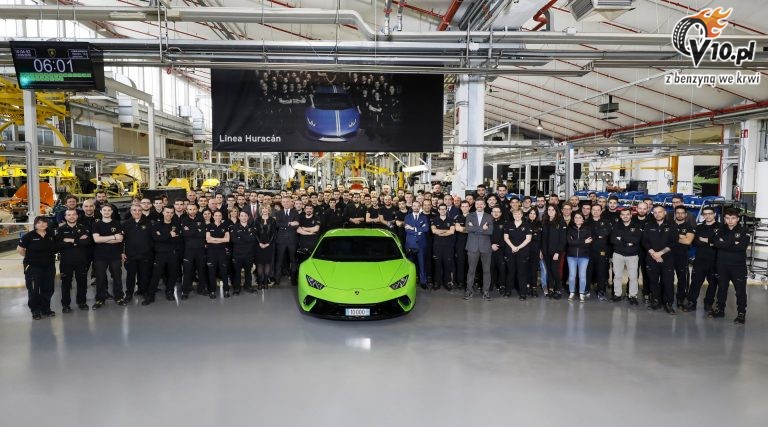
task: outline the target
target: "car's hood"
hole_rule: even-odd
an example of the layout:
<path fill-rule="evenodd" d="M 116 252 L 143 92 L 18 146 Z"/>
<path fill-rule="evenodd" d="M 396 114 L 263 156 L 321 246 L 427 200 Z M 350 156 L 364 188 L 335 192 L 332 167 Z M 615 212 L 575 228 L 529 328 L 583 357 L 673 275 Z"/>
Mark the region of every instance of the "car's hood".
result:
<path fill-rule="evenodd" d="M 385 287 L 390 285 L 408 274 L 408 261 L 402 259 L 393 261 L 377 262 L 336 262 L 317 260 L 312 260 L 310 269 L 306 270 L 306 274 L 310 275 L 328 287 L 339 289 L 376 289 Z M 313 276 L 313 271 L 317 276 Z"/>

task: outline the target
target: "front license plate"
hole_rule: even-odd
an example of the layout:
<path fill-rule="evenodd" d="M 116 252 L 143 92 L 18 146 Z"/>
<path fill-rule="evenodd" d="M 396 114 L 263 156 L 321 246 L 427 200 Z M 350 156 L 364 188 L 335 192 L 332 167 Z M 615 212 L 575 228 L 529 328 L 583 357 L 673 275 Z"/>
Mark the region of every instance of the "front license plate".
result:
<path fill-rule="evenodd" d="M 345 316 L 361 317 L 365 317 L 370 316 L 370 309 L 368 308 L 349 308 L 345 309 Z"/>

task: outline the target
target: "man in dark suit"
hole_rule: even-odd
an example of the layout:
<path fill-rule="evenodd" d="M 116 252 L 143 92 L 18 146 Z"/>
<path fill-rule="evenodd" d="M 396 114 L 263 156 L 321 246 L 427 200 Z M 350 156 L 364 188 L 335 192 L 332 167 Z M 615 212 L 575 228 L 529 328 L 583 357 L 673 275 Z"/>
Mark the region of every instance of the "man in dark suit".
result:
<path fill-rule="evenodd" d="M 249 197 L 249 202 L 245 206 L 244 211 L 248 214 L 250 222 L 253 222 L 255 218 L 258 218 L 260 214 L 260 207 L 258 201 L 258 195 L 256 192 L 252 192 Z"/>
<path fill-rule="evenodd" d="M 419 282 L 423 289 L 427 289 L 427 276 L 425 259 L 427 246 L 427 233 L 430 227 L 429 219 L 425 214 L 420 212 L 421 205 L 418 201 L 414 201 L 412 205 L 412 213 L 408 213 L 405 217 L 405 225 L 404 225 L 406 236 L 405 248 L 417 251 L 416 254 L 418 263 L 419 277 Z"/>
<path fill-rule="evenodd" d="M 485 212 L 485 202 L 482 198 L 475 201 L 475 212 L 467 214 L 466 219 L 465 227 L 467 234 L 467 240 L 466 247 L 468 259 L 468 265 L 467 284 L 464 299 L 467 300 L 471 298 L 473 294 L 473 285 L 478 261 L 482 262 L 483 280 L 483 296 L 486 300 L 490 300 L 491 276 L 491 259 L 492 253 L 491 236 L 493 232 L 493 219 L 491 215 Z"/>
<path fill-rule="evenodd" d="M 282 273 L 282 267 L 287 251 L 288 263 L 288 268 L 292 284 L 295 284 L 295 259 L 298 242 L 297 231 L 299 224 L 299 217 L 298 213 L 294 207 L 294 201 L 289 197 L 282 197 L 282 209 L 275 211 L 275 216 L 278 228 L 278 232 L 276 240 L 276 283 L 279 284 Z"/>

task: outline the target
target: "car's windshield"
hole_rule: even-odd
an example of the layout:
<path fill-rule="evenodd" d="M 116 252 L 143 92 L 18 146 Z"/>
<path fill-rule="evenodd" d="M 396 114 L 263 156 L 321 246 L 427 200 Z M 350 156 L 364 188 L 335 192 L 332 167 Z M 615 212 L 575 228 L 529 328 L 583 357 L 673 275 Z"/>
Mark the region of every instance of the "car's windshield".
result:
<path fill-rule="evenodd" d="M 314 253 L 312 258 L 328 261 L 363 262 L 377 262 L 394 260 L 402 258 L 402 254 L 394 240 L 389 237 L 359 236 L 341 236 L 337 237 L 327 237 L 322 239 Z"/>
<path fill-rule="evenodd" d="M 344 94 L 322 93 L 324 94 L 316 94 L 313 101 L 315 108 L 322 110 L 346 110 L 354 107 L 348 95 Z"/>

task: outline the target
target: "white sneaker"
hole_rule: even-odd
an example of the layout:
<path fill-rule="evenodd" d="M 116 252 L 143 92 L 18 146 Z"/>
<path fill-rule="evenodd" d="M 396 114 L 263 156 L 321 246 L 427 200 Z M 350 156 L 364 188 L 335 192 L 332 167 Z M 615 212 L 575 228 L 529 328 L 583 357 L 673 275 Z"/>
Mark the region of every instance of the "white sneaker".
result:
<path fill-rule="evenodd" d="M 580 302 L 585 302 L 586 300 L 586 296 L 585 294 L 581 294 L 580 297 Z"/>
<path fill-rule="evenodd" d="M 568 299 L 569 301 L 573 301 L 575 299 L 576 295 L 575 293 L 571 292 L 569 295 Z"/>

